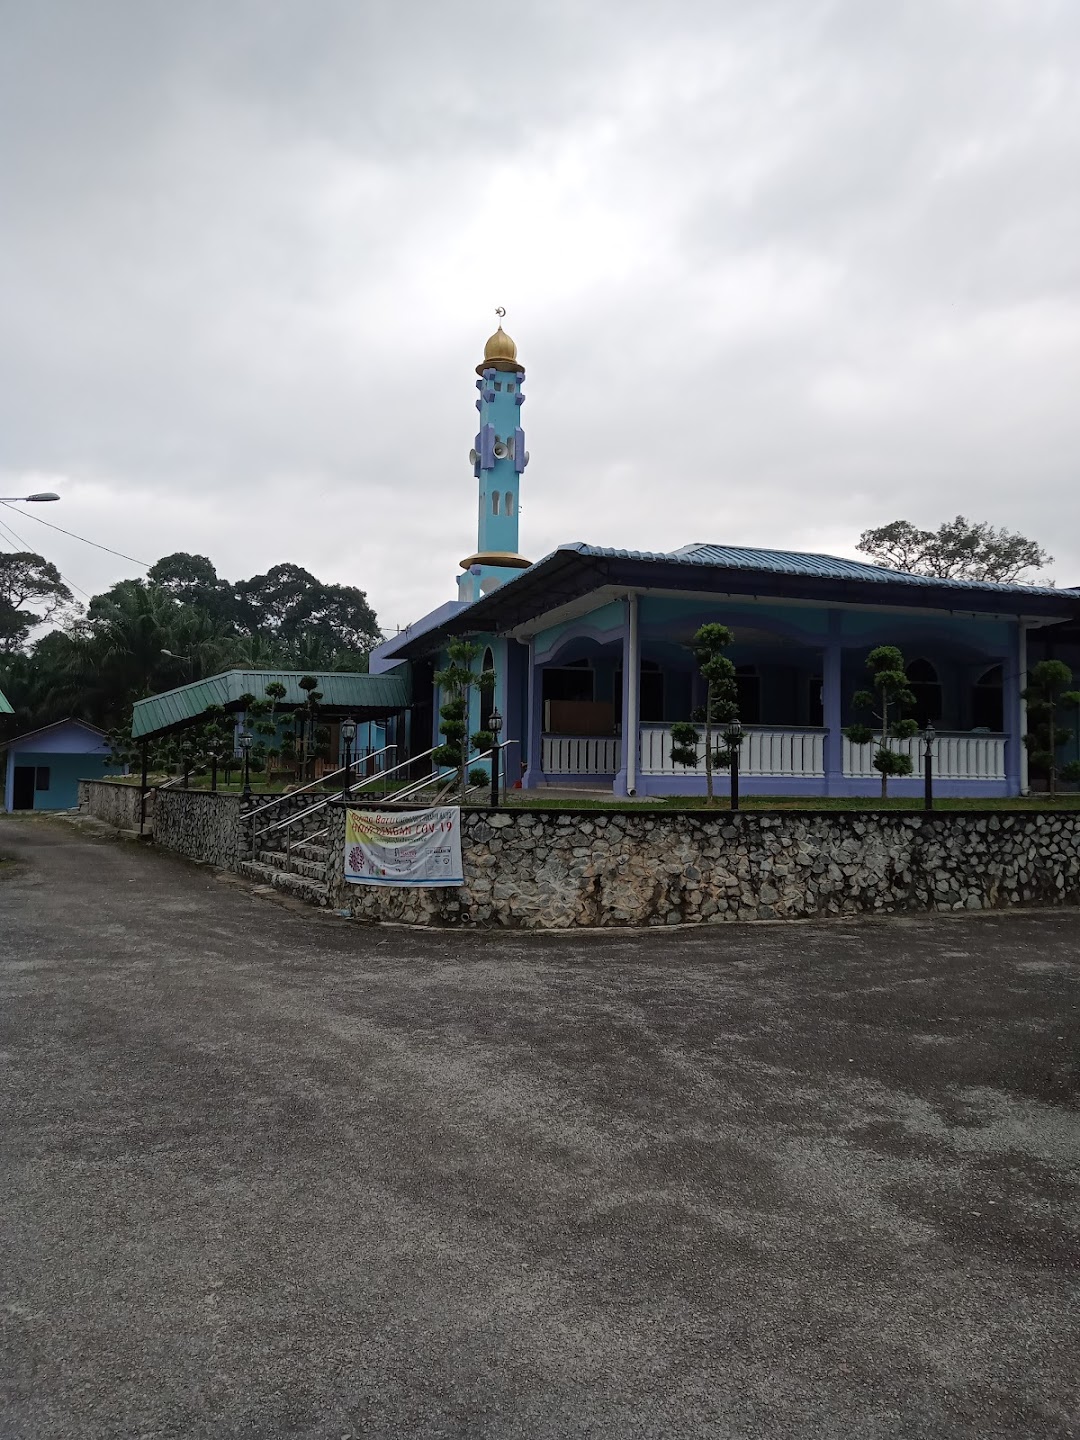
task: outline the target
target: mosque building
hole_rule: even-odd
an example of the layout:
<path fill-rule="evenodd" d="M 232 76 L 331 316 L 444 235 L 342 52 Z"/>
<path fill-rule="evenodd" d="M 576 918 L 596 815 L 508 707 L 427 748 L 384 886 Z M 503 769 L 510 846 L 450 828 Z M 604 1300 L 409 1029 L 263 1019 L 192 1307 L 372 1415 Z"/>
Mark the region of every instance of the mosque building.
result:
<path fill-rule="evenodd" d="M 479 424 L 470 454 L 478 505 L 476 548 L 462 560 L 455 597 L 380 645 L 371 655 L 370 672 L 407 679 L 412 699 L 410 749 L 417 755 L 440 743 L 437 674 L 454 637 L 469 636 L 482 647 L 475 668 L 495 669 L 494 697 L 474 692 L 469 732 L 483 728 L 493 703 L 502 713 L 506 784 L 594 788 L 627 796 L 700 794 L 705 788 L 704 762 L 689 768 L 672 760 L 671 724 L 690 719 L 704 703 L 704 686 L 687 645 L 700 624 L 719 621 L 731 629 L 742 728 L 741 768 L 743 791 L 772 795 L 871 795 L 879 788 L 872 746 L 849 742 L 842 729 L 864 718 L 851 698 L 867 686 L 866 654 L 877 645 L 896 645 L 905 658 L 916 720 L 934 733 L 894 744 L 913 758 L 913 776 L 890 780 L 890 794 L 918 793 L 925 742 L 931 744 L 938 795 L 996 797 L 1026 793 L 1028 786 L 1024 690 L 1029 663 L 1052 653 L 1080 668 L 1080 590 L 931 578 L 825 555 L 697 542 L 663 554 L 569 542 L 532 564 L 519 549 L 520 492 L 529 461 L 523 425 L 525 371 L 514 342 L 499 324 L 476 368 Z"/>

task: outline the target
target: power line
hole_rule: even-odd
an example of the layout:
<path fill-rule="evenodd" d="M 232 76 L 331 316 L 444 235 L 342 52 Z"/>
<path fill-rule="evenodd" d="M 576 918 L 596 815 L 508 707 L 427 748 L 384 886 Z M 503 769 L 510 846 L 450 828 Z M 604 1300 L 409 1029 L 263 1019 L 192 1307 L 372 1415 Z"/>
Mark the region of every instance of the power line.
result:
<path fill-rule="evenodd" d="M 139 565 L 147 569 L 151 568 L 150 563 L 141 561 L 136 558 L 100 544 L 43 520 L 38 516 L 29 512 L 19 510 L 19 514 L 33 519 L 37 522 L 49 528 L 101 550 Z M 2 502 L 8 510 L 16 508 L 7 502 Z"/>
<path fill-rule="evenodd" d="M 0 534 L 8 538 L 8 542 L 17 545 L 26 553 L 33 553 L 31 547 L 8 525 L 4 522 L 0 522 Z M 94 598 L 68 577 L 61 574 L 61 579 L 68 585 L 82 594 L 89 600 Z"/>

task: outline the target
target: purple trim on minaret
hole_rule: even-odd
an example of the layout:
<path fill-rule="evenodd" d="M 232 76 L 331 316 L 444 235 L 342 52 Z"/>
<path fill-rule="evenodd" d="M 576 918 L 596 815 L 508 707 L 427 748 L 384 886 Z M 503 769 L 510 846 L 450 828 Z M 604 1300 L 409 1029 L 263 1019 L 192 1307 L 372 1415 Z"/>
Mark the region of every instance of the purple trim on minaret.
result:
<path fill-rule="evenodd" d="M 827 794 L 836 793 L 843 783 L 843 746 L 842 723 L 843 696 L 842 691 L 842 644 L 843 616 L 841 611 L 833 609 L 827 615 L 828 639 L 823 655 L 822 687 L 823 724 L 826 729 L 824 747 L 825 789 Z"/>
<path fill-rule="evenodd" d="M 520 474 L 525 470 L 525 433 L 520 427 L 514 430 L 514 469 Z"/>
<path fill-rule="evenodd" d="M 519 390 L 515 395 L 515 404 L 519 406 L 523 404 L 525 400 L 524 394 Z"/>
<path fill-rule="evenodd" d="M 481 427 L 480 438 L 480 468 L 486 470 L 494 468 L 495 462 L 494 452 L 495 434 L 493 425 L 487 424 Z"/>

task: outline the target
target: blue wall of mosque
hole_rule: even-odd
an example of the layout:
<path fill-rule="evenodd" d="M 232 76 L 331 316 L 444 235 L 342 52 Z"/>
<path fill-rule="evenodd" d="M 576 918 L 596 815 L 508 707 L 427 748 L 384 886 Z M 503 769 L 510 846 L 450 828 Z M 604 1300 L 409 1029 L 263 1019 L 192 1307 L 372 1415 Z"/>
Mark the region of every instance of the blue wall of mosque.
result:
<path fill-rule="evenodd" d="M 519 530 L 519 478 L 524 466 L 524 433 L 521 427 L 524 373 L 489 369 L 478 379 L 480 427 L 474 441 L 475 456 L 474 473 L 479 480 L 478 513 L 478 551 L 517 554 Z"/>

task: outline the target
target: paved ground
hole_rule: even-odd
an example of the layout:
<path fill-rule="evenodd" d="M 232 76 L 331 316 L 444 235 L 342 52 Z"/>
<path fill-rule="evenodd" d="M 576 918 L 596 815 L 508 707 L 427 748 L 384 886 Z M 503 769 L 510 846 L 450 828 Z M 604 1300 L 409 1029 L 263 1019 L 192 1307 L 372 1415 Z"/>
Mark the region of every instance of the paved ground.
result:
<path fill-rule="evenodd" d="M 27 1437 L 642 1437 L 1062 1437 L 1080 1434 L 1080 1173 L 1078 919 L 1075 914 L 715 929 L 659 935 L 515 938 L 381 931 L 279 906 L 176 860 L 128 844 L 92 842 L 59 822 L 0 819 L 0 847 L 18 860 L 0 867 L 0 1090 L 4 1130 L 0 1254 L 3 1440 Z"/>

